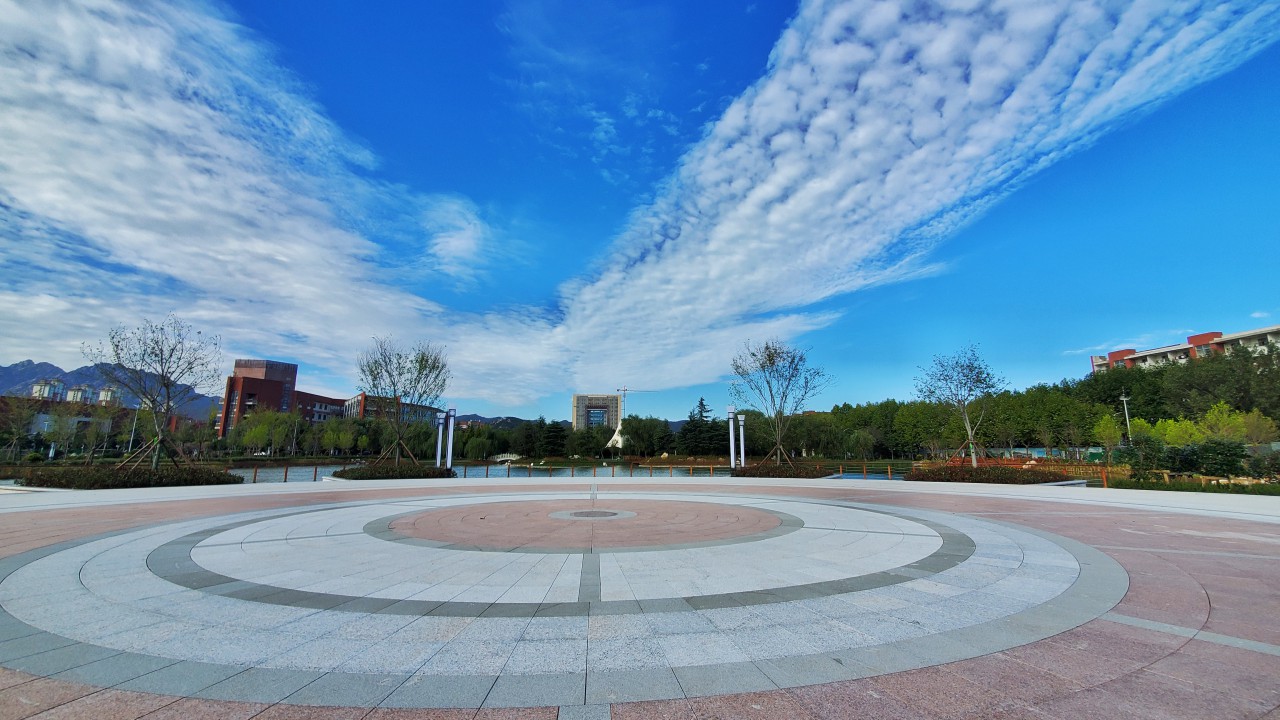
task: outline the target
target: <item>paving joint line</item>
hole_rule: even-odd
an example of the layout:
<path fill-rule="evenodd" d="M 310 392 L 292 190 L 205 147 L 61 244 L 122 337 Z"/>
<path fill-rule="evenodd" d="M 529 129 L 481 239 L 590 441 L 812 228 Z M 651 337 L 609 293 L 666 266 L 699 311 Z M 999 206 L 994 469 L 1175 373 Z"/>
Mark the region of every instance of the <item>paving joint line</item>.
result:
<path fill-rule="evenodd" d="M 1107 621 L 1185 638 L 1199 640 L 1223 646 L 1254 651 L 1260 653 L 1280 657 L 1280 646 L 1264 642 L 1246 639 L 1183 626 L 1135 617 L 1112 611 L 1103 614 L 1100 618 Z"/>

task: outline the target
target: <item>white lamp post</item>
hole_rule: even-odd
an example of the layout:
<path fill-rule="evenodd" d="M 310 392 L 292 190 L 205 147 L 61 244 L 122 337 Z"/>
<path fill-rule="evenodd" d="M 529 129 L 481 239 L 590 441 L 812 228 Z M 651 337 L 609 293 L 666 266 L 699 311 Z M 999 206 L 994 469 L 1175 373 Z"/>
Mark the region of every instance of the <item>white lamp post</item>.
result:
<path fill-rule="evenodd" d="M 446 412 L 440 411 L 436 413 L 435 420 L 437 428 L 436 467 L 439 468 L 441 464 L 442 443 L 446 416 Z"/>
<path fill-rule="evenodd" d="M 734 427 L 736 408 L 732 405 L 727 406 L 729 437 L 729 447 L 730 451 L 729 456 L 731 470 L 735 467 L 736 457 L 735 431 Z"/>
<path fill-rule="evenodd" d="M 746 468 L 746 460 L 745 425 L 746 415 L 743 413 L 738 415 L 738 427 L 740 435 L 739 449 L 740 453 L 740 466 Z"/>
<path fill-rule="evenodd" d="M 447 442 L 446 468 L 452 469 L 453 453 L 454 430 L 456 423 L 456 406 L 450 405 L 447 412 L 448 439 Z"/>

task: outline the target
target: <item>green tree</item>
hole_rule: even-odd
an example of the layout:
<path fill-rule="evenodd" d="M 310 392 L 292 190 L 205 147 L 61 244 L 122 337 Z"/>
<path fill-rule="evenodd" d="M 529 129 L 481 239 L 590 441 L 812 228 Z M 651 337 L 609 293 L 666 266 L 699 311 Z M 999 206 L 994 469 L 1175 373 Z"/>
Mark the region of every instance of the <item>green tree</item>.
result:
<path fill-rule="evenodd" d="M 1249 444 L 1255 446 L 1267 444 L 1275 442 L 1278 436 L 1277 426 L 1274 420 L 1262 414 L 1256 407 L 1243 417 L 1245 441 Z"/>
<path fill-rule="evenodd" d="M 1205 433 L 1197 423 L 1193 421 L 1179 418 L 1175 420 L 1161 419 L 1154 426 L 1155 432 L 1167 446 L 1181 447 L 1200 444 L 1205 438 Z"/>
<path fill-rule="evenodd" d="M 674 446 L 674 438 L 667 420 L 653 417 L 642 418 L 635 415 L 628 415 L 623 424 L 626 435 L 626 446 L 629 453 L 643 457 L 654 457 L 673 450 Z"/>
<path fill-rule="evenodd" d="M 553 421 L 545 424 L 543 431 L 540 436 L 538 446 L 538 454 L 542 457 L 564 457 L 566 453 L 567 430 L 563 424 L 558 421 Z"/>
<path fill-rule="evenodd" d="M 975 436 L 985 417 L 990 397 L 1001 390 L 1005 383 L 1004 379 L 997 376 L 979 355 L 976 346 L 971 345 L 950 356 L 935 356 L 929 368 L 921 368 L 922 374 L 916 378 L 916 393 L 922 400 L 943 405 L 956 414 L 963 424 L 971 457 L 972 467 L 977 468 L 977 446 Z"/>
<path fill-rule="evenodd" d="M 1115 448 L 1119 446 L 1123 438 L 1123 429 L 1120 423 L 1114 415 L 1109 413 L 1104 413 L 1098 418 L 1093 427 L 1093 438 L 1104 448 L 1107 464 L 1111 464 Z"/>
<path fill-rule="evenodd" d="M 3 437 L 10 456 L 10 461 L 16 461 L 30 436 L 31 430 L 39 409 L 39 401 L 30 398 L 12 397 L 0 397 L 0 437 Z"/>
<path fill-rule="evenodd" d="M 1243 442 L 1220 439 L 1210 439 L 1199 445 L 1199 459 L 1204 473 L 1211 476 L 1226 477 L 1245 475 L 1244 462 L 1249 455 Z"/>
<path fill-rule="evenodd" d="M 1244 442 L 1246 434 L 1246 423 L 1244 414 L 1234 410 L 1224 401 L 1219 401 L 1211 406 L 1205 413 L 1199 424 L 1201 430 L 1207 438 L 1232 442 Z"/>

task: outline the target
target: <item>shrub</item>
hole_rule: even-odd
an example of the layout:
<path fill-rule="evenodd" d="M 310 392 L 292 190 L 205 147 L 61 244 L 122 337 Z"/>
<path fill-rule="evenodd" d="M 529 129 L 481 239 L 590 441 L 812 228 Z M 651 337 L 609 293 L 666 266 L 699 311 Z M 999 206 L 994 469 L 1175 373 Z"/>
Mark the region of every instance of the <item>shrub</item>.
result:
<path fill-rule="evenodd" d="M 26 468 L 22 471 L 17 483 L 26 486 L 84 490 L 95 489 L 108 489 L 240 484 L 243 478 L 221 470 L 195 466 L 151 468 L 118 469 L 113 466 L 94 466 Z"/>
<path fill-rule="evenodd" d="M 1252 477 L 1257 478 L 1273 478 L 1280 477 L 1280 452 L 1272 452 L 1267 454 L 1251 456 L 1247 463 L 1248 474 Z"/>
<path fill-rule="evenodd" d="M 833 474 L 832 470 L 812 465 L 779 465 L 763 463 L 734 469 L 732 473 L 733 477 L 812 479 L 828 477 Z"/>
<path fill-rule="evenodd" d="M 910 471 L 904 478 L 909 481 L 1014 484 L 1036 484 L 1067 481 L 1074 479 L 1063 473 L 1042 469 L 1026 469 L 1004 466 L 981 466 L 975 469 L 968 465 L 945 465 L 936 467 Z"/>
<path fill-rule="evenodd" d="M 1117 449 L 1113 455 L 1113 463 L 1127 465 L 1131 468 L 1133 479 L 1143 479 L 1154 476 L 1153 472 L 1164 461 L 1165 449 L 1163 441 L 1153 436 L 1135 433 L 1130 439 L 1129 444 Z"/>
<path fill-rule="evenodd" d="M 42 462 L 45 460 L 45 456 L 41 453 L 32 451 L 32 452 L 27 454 L 24 458 L 25 462 L 31 463 L 36 462 Z"/>
<path fill-rule="evenodd" d="M 333 472 L 333 477 L 350 480 L 397 479 L 431 479 L 456 478 L 458 474 L 454 470 L 410 463 L 404 463 L 399 465 L 385 464 L 360 465 Z"/>
<path fill-rule="evenodd" d="M 1244 460 L 1248 457 L 1248 453 L 1243 443 L 1223 440 L 1208 440 L 1200 445 L 1199 452 L 1202 472 L 1207 475 L 1222 477 L 1245 475 Z"/>
<path fill-rule="evenodd" d="M 1258 483 L 1246 485 L 1226 483 L 1218 484 L 1173 480 L 1167 483 L 1161 481 L 1143 480 L 1114 480 L 1109 483 L 1110 488 L 1122 489 L 1157 490 L 1192 492 L 1223 493 L 1257 495 L 1269 495 L 1280 496 L 1280 484 Z"/>

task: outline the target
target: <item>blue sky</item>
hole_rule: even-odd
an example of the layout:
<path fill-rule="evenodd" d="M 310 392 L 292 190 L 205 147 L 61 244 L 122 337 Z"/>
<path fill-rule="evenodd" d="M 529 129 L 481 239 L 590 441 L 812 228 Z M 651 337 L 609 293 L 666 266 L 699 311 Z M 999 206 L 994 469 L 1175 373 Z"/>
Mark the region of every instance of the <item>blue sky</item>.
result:
<path fill-rule="evenodd" d="M 1182 3 L 1038 2 L 567 3 L 145 2 L 34 2 L 0 3 L 0 365 L 29 358 L 78 367 L 81 341 L 101 339 L 111 327 L 171 312 L 223 338 L 227 358 L 263 357 L 300 363 L 300 389 L 343 396 L 355 393 L 354 358 L 374 334 L 445 343 L 456 377 L 446 397 L 464 412 L 567 418 L 569 394 L 627 387 L 661 391 L 631 396 L 627 410 L 679 419 L 702 397 L 723 413 L 729 360 L 745 341 L 776 337 L 803 347 L 836 381 L 811 407 L 911 396 L 912 378 L 931 357 L 973 343 L 1014 388 L 1086 374 L 1089 354 L 1174 343 L 1193 332 L 1270 326 L 1280 317 L 1280 122 L 1280 8 L 1269 2 Z"/>

